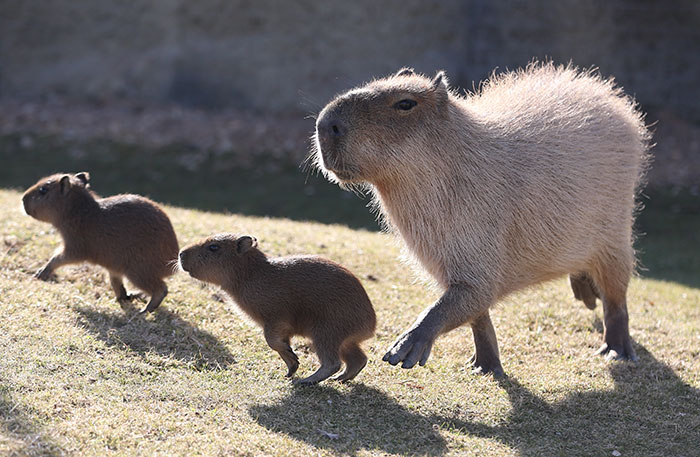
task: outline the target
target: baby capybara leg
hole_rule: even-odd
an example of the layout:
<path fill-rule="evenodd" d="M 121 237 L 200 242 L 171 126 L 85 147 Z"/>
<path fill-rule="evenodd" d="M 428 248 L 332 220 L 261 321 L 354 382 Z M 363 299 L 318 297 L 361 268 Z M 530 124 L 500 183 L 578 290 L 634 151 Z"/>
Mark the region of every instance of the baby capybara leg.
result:
<path fill-rule="evenodd" d="M 576 299 L 584 302 L 585 306 L 592 310 L 596 308 L 596 299 L 600 298 L 593 280 L 589 274 L 585 272 L 582 272 L 570 275 L 570 282 L 572 290 Z"/>
<path fill-rule="evenodd" d="M 339 355 L 340 343 L 318 338 L 313 338 L 313 344 L 316 349 L 317 354 L 321 363 L 321 367 L 314 373 L 306 378 L 296 381 L 296 383 L 303 385 L 308 385 L 315 384 L 328 378 L 337 372 L 341 366 Z"/>
<path fill-rule="evenodd" d="M 276 328 L 273 326 L 266 326 L 264 329 L 264 335 L 268 345 L 279 354 L 288 367 L 288 371 L 285 377 L 291 377 L 297 370 L 299 365 L 298 356 L 293 351 L 290 345 L 290 341 L 288 333 L 283 331 L 285 329 Z"/>
<path fill-rule="evenodd" d="M 129 276 L 130 281 L 138 288 L 148 293 L 151 297 L 149 302 L 145 308 L 139 313 L 153 312 L 161 303 L 167 294 L 168 293 L 168 289 L 164 281 L 157 277 L 142 275 L 137 276 Z"/>
<path fill-rule="evenodd" d="M 604 259 L 604 263 L 600 263 L 594 274 L 594 280 L 602 297 L 604 313 L 604 342 L 596 354 L 604 356 L 608 359 L 615 360 L 620 359 L 636 361 L 637 357 L 632 345 L 629 333 L 628 314 L 626 302 L 626 293 L 632 267 L 631 252 L 620 255 L 607 255 Z"/>
<path fill-rule="evenodd" d="M 340 374 L 333 379 L 342 382 L 348 381 L 354 378 L 367 364 L 367 357 L 360 347 L 356 342 L 345 342 L 341 348 L 340 352 L 340 356 L 345 365 L 345 370 Z"/>
<path fill-rule="evenodd" d="M 66 264 L 74 263 L 76 261 L 73 255 L 63 249 L 53 255 L 51 259 L 40 269 L 34 274 L 34 277 L 43 281 L 47 281 L 55 270 Z"/>
<path fill-rule="evenodd" d="M 168 292 L 167 285 L 163 282 L 161 282 L 161 287 L 160 287 L 151 293 L 151 298 L 145 309 L 140 312 L 142 313 L 151 312 L 155 311 L 164 299 Z"/>
<path fill-rule="evenodd" d="M 481 374 L 492 373 L 496 377 L 500 377 L 505 376 L 499 358 L 499 353 L 496 335 L 488 311 L 487 311 L 471 322 L 475 346 L 475 355 L 471 358 L 472 372 Z"/>
<path fill-rule="evenodd" d="M 115 273 L 110 272 L 109 275 L 110 283 L 118 301 L 126 301 L 130 299 L 125 288 L 123 284 L 123 278 Z"/>

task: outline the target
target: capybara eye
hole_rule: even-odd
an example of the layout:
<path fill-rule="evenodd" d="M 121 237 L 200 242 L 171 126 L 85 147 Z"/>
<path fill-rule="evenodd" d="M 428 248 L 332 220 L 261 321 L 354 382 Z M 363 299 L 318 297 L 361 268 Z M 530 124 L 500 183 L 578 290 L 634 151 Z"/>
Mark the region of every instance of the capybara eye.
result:
<path fill-rule="evenodd" d="M 44 186 L 40 186 L 38 190 L 38 191 L 40 195 L 44 195 L 48 192 L 48 188 Z"/>
<path fill-rule="evenodd" d="M 208 248 L 211 252 L 215 252 L 219 250 L 220 248 L 221 247 L 217 244 L 212 244 L 208 246 Z"/>
<path fill-rule="evenodd" d="M 407 111 L 411 109 L 417 105 L 417 101 L 409 99 L 405 99 L 396 103 L 394 106 L 397 109 Z"/>

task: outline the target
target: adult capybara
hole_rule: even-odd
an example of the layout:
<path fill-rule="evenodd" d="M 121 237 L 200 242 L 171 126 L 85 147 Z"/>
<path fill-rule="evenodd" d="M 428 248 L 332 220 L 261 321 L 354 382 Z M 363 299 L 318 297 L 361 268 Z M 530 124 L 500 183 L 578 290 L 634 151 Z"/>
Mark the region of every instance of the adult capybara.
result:
<path fill-rule="evenodd" d="M 368 359 L 358 344 L 374 335 L 376 320 L 374 309 L 360 281 L 349 270 L 334 262 L 317 256 L 292 256 L 277 258 L 268 257 L 257 248 L 257 240 L 253 237 L 223 233 L 216 235 L 183 249 L 180 255 L 180 266 L 193 277 L 222 287 L 246 314 L 262 327 L 266 341 L 271 348 L 277 351 L 288 367 L 287 377 L 291 377 L 298 369 L 298 358 L 290 346 L 290 337 L 299 335 L 310 338 L 321 363 L 321 367 L 309 377 L 299 380 L 299 384 L 313 384 L 328 378 L 340 369 L 342 359 L 346 369 L 334 379 L 341 381 L 352 380 L 366 365 Z"/>
<path fill-rule="evenodd" d="M 152 297 L 143 312 L 152 312 L 158 307 L 167 294 L 168 289 L 163 279 L 174 273 L 179 249 L 175 233 L 168 217 L 159 206 L 147 198 L 129 194 L 100 198 L 90 190 L 89 173 L 82 172 L 73 175 L 60 173 L 43 178 L 25 192 L 22 201 L 27 214 L 40 221 L 51 223 L 59 232 L 63 240 L 63 245 L 35 275 L 38 279 L 47 280 L 55 269 L 70 263 L 88 262 L 102 266 L 109 271 L 111 285 L 119 301 L 128 300 L 134 297 L 126 293 L 123 283 L 124 276 L 138 288 Z"/>
<path fill-rule="evenodd" d="M 503 375 L 496 338 L 489 314 L 490 306 L 513 291 L 569 273 L 575 295 L 591 307 L 600 296 L 604 307 L 604 343 L 598 352 L 610 358 L 637 359 L 629 337 L 626 291 L 635 262 L 632 229 L 635 211 L 635 196 L 645 169 L 650 135 L 634 102 L 609 80 L 577 68 L 534 63 L 525 69 L 494 76 L 475 93 L 461 96 L 450 90 L 445 75 L 441 72 L 431 80 L 408 69 L 337 96 L 321 112 L 316 122 L 315 161 L 329 178 L 343 184 L 368 183 L 386 223 L 401 235 L 409 252 L 445 291 L 439 300 L 420 314 L 413 326 L 396 340 L 383 359 L 394 365 L 400 362 L 405 369 L 427 362 L 435 337 L 468 322 L 472 327 L 476 350 L 472 360 L 475 371 Z"/>

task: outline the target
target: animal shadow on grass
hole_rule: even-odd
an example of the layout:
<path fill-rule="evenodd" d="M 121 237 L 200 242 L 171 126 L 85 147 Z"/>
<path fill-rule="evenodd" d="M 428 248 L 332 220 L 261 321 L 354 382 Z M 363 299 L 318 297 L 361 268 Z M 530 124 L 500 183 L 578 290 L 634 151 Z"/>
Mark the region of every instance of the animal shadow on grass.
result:
<path fill-rule="evenodd" d="M 129 303 L 122 305 L 122 309 L 111 312 L 104 312 L 88 307 L 74 307 L 80 316 L 79 321 L 90 331 L 110 346 L 127 348 L 141 355 L 151 352 L 167 357 L 172 357 L 192 365 L 199 370 L 217 370 L 226 368 L 235 361 L 233 356 L 224 345 L 212 334 L 196 327 L 170 311 L 160 308 L 155 311 L 155 317 L 152 321 L 136 315 L 137 309 Z"/>
<path fill-rule="evenodd" d="M 643 346 L 635 345 L 640 360 L 636 366 L 629 363 L 613 363 L 608 366 L 614 382 L 614 390 L 576 392 L 559 402 L 547 403 L 524 387 L 515 379 L 503 379 L 499 383 L 508 395 L 513 408 L 506 423 L 492 426 L 452 417 L 431 417 L 430 419 L 443 427 L 486 438 L 496 439 L 518 451 L 523 456 L 562 455 L 611 455 L 616 450 L 623 455 L 668 456 L 684 456 L 697 455 L 700 441 L 700 390 L 688 385 L 674 373 L 672 369 L 656 359 Z"/>
<path fill-rule="evenodd" d="M 295 439 L 304 441 L 318 448 L 324 448 L 343 453 L 355 454 L 362 450 L 376 450 L 391 454 L 406 455 L 442 455 L 447 449 L 446 444 L 429 418 L 408 410 L 379 390 L 355 383 L 348 392 L 340 392 L 332 387 L 317 385 L 312 387 L 294 386 L 292 393 L 273 405 L 255 405 L 249 409 L 249 414 L 262 426 L 273 432 L 287 434 Z"/>
<path fill-rule="evenodd" d="M 12 451 L 11 455 L 39 455 L 49 457 L 65 455 L 65 451 L 46 437 L 40 426 L 33 421 L 30 414 L 24 408 L 13 400 L 4 382 L 0 381 L 0 440 L 6 443 L 16 442 L 17 446 L 9 446 Z"/>

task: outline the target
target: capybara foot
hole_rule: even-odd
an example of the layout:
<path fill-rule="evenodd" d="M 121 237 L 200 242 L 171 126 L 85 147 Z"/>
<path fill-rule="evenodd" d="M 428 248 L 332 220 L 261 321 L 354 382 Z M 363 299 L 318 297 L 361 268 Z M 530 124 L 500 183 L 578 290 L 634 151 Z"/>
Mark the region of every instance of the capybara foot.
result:
<path fill-rule="evenodd" d="M 35 274 L 34 275 L 35 278 L 43 281 L 47 281 L 51 278 L 52 270 L 42 267 L 41 269 L 37 270 Z"/>
<path fill-rule="evenodd" d="M 436 335 L 420 325 L 401 335 L 394 343 L 387 353 L 384 355 L 383 360 L 393 365 L 396 365 L 402 361 L 402 368 L 408 369 L 413 367 L 417 363 L 424 367 L 429 357 Z"/>
<path fill-rule="evenodd" d="M 139 292 L 135 293 L 125 294 L 120 297 L 117 298 L 117 301 L 122 302 L 131 302 L 135 300 L 145 300 L 147 296 L 143 293 L 142 292 Z"/>
<path fill-rule="evenodd" d="M 608 343 L 603 343 L 599 349 L 595 353 L 595 355 L 599 355 L 605 357 L 605 359 L 609 361 L 614 360 L 624 360 L 633 362 L 637 362 L 638 358 L 634 350 L 631 345 L 631 342 L 628 340 L 619 347 L 609 346 Z"/>
<path fill-rule="evenodd" d="M 324 380 L 328 378 L 335 373 L 340 369 L 340 362 L 335 363 L 323 365 L 313 374 L 306 378 L 295 380 L 293 384 L 302 385 L 312 385 Z"/>
<path fill-rule="evenodd" d="M 286 375 L 284 376 L 289 378 L 293 376 L 296 372 L 298 368 L 299 364 L 296 354 L 293 354 L 295 358 L 291 364 L 288 364 L 288 371 Z"/>
<path fill-rule="evenodd" d="M 471 367 L 471 373 L 474 374 L 485 375 L 490 373 L 496 378 L 502 378 L 506 376 L 499 360 L 492 361 L 484 360 L 478 360 L 477 355 L 473 355 L 470 360 L 469 363 Z"/>

